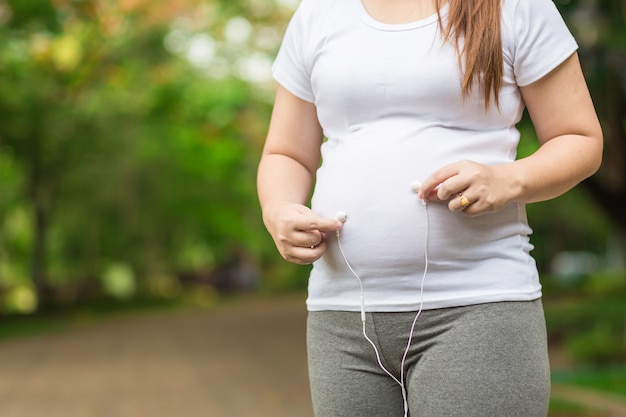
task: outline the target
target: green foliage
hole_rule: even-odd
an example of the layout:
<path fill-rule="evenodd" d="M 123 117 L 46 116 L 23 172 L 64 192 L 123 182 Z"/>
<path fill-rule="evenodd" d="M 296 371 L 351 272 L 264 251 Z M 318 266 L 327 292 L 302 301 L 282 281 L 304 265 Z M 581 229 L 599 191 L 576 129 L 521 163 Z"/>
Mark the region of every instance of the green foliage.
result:
<path fill-rule="evenodd" d="M 234 250 L 254 266 L 276 259 L 260 220 L 255 193 L 255 166 L 271 108 L 267 101 L 259 100 L 250 83 L 233 76 L 211 78 L 190 64 L 184 57 L 167 52 L 163 44 L 170 28 L 161 24 L 119 25 L 120 30 L 112 30 L 103 23 L 113 21 L 139 23 L 140 16 L 97 16 L 89 7 L 90 2 L 68 3 L 62 9 L 45 2 L 11 2 L 11 19 L 0 31 L 0 191 L 0 297 L 15 298 L 12 294 L 37 291 L 39 297 L 51 292 L 56 302 L 74 302 L 84 296 L 114 295 L 150 291 L 154 282 L 182 273 L 203 273 L 221 265 Z M 28 284 L 35 264 L 45 270 L 44 283 Z M 197 247 L 205 254 L 190 265 L 186 253 L 198 253 Z M 19 303 L 4 303 L 4 309 L 19 309 Z M 40 243 L 46 252 L 38 255 L 34 248 Z"/>
<path fill-rule="evenodd" d="M 571 384 L 594 389 L 605 392 L 609 392 L 620 395 L 626 396 L 626 367 L 623 365 L 615 365 L 608 367 L 583 367 L 573 370 L 561 370 L 553 372 L 552 377 L 553 382 L 564 384 Z"/>
<path fill-rule="evenodd" d="M 615 328 L 608 322 L 599 322 L 586 333 L 576 335 L 575 337 L 571 336 L 566 346 L 569 352 L 578 360 L 584 363 L 601 364 L 605 365 L 613 363 L 620 360 L 626 360 L 624 341 L 617 337 L 621 332 L 622 328 Z"/>
<path fill-rule="evenodd" d="M 580 364 L 599 365 L 626 363 L 626 274 L 621 273 L 603 273 L 586 277 L 573 287 L 568 283 L 559 285 L 555 278 L 545 278 L 549 281 L 555 280 L 545 287 L 545 301 L 546 319 L 551 340 L 555 343 L 562 343 L 570 355 Z"/>
<path fill-rule="evenodd" d="M 50 0 L 31 0 L 27 1 L 19 0 L 6 0 L 6 3 L 9 7 L 13 18 L 8 21 L 8 27 L 19 28 L 30 28 L 45 29 L 53 31 L 58 30 L 59 26 L 56 17 L 55 10 Z"/>
<path fill-rule="evenodd" d="M 550 401 L 549 412 L 548 417 L 566 416 L 569 417 L 597 417 L 598 413 L 578 404 L 571 402 L 558 399 L 551 398 Z"/>
<path fill-rule="evenodd" d="M 550 272 L 550 263 L 558 253 L 568 251 L 585 251 L 603 256 L 607 253 L 609 241 L 613 228 L 611 222 L 603 213 L 600 207 L 586 195 L 582 188 L 578 187 L 553 200 L 528 205 L 527 209 L 529 221 L 533 229 L 531 242 L 535 245 L 535 249 L 532 253 L 538 263 L 541 272 Z"/>

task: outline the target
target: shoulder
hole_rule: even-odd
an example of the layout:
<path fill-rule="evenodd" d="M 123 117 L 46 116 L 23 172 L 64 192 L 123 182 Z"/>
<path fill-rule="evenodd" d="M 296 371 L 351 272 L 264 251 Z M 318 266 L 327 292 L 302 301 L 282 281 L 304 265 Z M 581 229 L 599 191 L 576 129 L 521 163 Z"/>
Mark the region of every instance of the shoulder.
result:
<path fill-rule="evenodd" d="M 502 7 L 502 36 L 504 55 L 507 62 L 514 67 L 515 74 L 518 85 L 526 85 L 545 75 L 572 54 L 577 48 L 577 44 L 553 0 L 503 0 Z"/>
<path fill-rule="evenodd" d="M 502 32 L 505 39 L 508 37 L 513 38 L 516 42 L 525 37 L 541 37 L 542 34 L 548 34 L 553 33 L 559 36 L 562 34 L 569 35 L 569 31 L 561 14 L 552 0 L 502 0 Z"/>
<path fill-rule="evenodd" d="M 560 14 L 553 0 L 502 0 L 502 17 L 505 22 L 511 19 L 516 19 L 530 17 L 537 17 L 554 16 L 561 18 Z"/>

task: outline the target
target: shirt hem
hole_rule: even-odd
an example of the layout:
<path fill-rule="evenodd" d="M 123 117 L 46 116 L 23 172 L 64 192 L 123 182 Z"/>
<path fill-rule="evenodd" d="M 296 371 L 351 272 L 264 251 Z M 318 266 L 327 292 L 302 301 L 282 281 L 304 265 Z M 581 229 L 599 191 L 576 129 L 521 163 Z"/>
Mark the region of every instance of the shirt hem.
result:
<path fill-rule="evenodd" d="M 542 293 L 540 290 L 532 293 L 514 294 L 495 294 L 488 296 L 476 296 L 450 299 L 430 300 L 425 300 L 421 309 L 424 310 L 431 310 L 444 308 L 457 307 L 498 302 L 533 301 L 542 298 Z M 365 312 L 408 312 L 420 310 L 420 302 L 397 304 L 368 304 L 365 299 Z M 333 304 L 315 303 L 307 299 L 307 311 L 337 311 L 356 312 L 360 311 L 360 304 L 357 302 L 343 305 Z"/>

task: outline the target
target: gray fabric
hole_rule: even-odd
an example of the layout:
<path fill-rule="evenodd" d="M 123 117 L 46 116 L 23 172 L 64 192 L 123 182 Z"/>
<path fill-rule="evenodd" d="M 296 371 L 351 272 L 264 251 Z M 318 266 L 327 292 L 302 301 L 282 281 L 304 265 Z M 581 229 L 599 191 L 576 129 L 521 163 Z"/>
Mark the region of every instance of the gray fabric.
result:
<path fill-rule="evenodd" d="M 405 367 L 410 417 L 546 417 L 549 402 L 550 380 L 545 323 L 541 300 L 529 302 L 505 302 L 423 311 L 418 319 Z M 400 386 L 378 366 L 373 348 L 363 336 L 360 313 L 332 311 L 309 312 L 307 339 L 312 397 L 316 417 L 403 417 L 404 411 Z M 377 346 L 385 366 L 400 380 L 400 364 L 415 313 L 367 313 L 366 332 Z"/>

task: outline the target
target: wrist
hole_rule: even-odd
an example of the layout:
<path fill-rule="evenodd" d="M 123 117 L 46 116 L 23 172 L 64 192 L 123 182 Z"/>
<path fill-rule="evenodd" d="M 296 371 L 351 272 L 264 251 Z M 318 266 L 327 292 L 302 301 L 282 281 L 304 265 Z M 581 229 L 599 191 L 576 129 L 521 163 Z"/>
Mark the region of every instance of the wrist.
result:
<path fill-rule="evenodd" d="M 501 166 L 500 169 L 502 170 L 501 177 L 505 179 L 504 184 L 506 184 L 506 192 L 508 202 L 521 203 L 526 203 L 528 198 L 529 186 L 525 170 L 520 166 L 519 161 L 515 161 L 515 162 Z"/>

